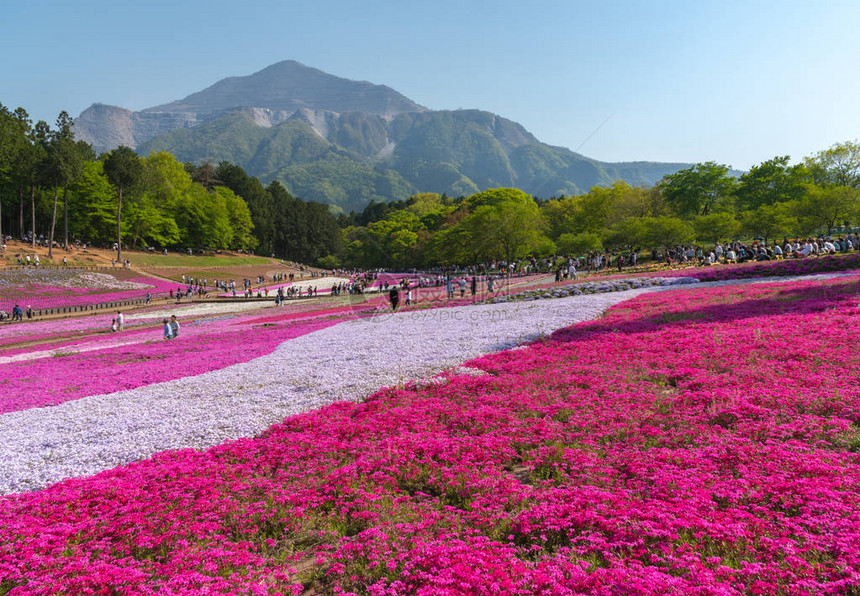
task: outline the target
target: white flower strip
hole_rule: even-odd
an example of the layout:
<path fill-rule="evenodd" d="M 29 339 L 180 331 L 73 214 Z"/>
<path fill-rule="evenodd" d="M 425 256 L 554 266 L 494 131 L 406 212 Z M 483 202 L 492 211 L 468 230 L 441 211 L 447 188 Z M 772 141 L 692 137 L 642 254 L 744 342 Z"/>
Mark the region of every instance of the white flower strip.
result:
<path fill-rule="evenodd" d="M 5 271 L 0 279 L 0 287 L 14 287 L 24 284 L 38 284 L 50 286 L 87 289 L 112 289 L 121 290 L 142 289 L 152 287 L 151 285 L 142 283 L 120 280 L 110 274 L 87 272 L 80 272 L 73 269 L 62 269 L 50 270 L 33 267 L 25 269 Z"/>
<path fill-rule="evenodd" d="M 634 290 L 609 294 L 573 297 L 548 301 L 421 310 L 350 321 L 284 342 L 271 355 L 204 374 L 106 395 L 88 397 L 47 408 L 38 408 L 0 415 L 0 470 L 0 494 L 37 490 L 65 478 L 91 475 L 168 449 L 205 448 L 236 438 L 253 436 L 286 417 L 341 400 L 358 401 L 382 387 L 438 374 L 471 358 L 508 348 L 575 323 L 596 317 L 607 308 L 647 290 Z"/>
<path fill-rule="evenodd" d="M 240 299 L 235 302 L 217 302 L 207 303 L 179 304 L 173 306 L 127 314 L 125 316 L 125 321 L 142 321 L 169 317 L 174 314 L 186 318 L 251 311 L 265 308 L 274 307 L 273 297 L 270 302 L 262 302 L 258 301 L 248 302 Z"/>
<path fill-rule="evenodd" d="M 450 369 L 453 374 L 474 372 L 457 368 L 463 361 L 512 347 L 570 325 L 597 317 L 608 307 L 646 292 L 846 276 L 857 272 L 786 278 L 765 278 L 649 288 L 544 300 L 411 311 L 346 322 L 284 342 L 270 355 L 208 373 L 111 394 L 89 397 L 46 408 L 38 408 L 0 415 L 0 494 L 37 490 L 65 478 L 90 475 L 169 449 L 210 447 L 232 439 L 253 436 L 289 416 L 343 400 L 359 401 L 383 386 L 397 385 L 417 379 L 419 384 L 433 382 L 432 377 Z"/>
<path fill-rule="evenodd" d="M 112 341 L 97 341 L 72 345 L 46 350 L 22 353 L 11 356 L 0 357 L 0 365 L 35 360 L 43 358 L 82 353 L 105 349 L 122 347 L 128 345 L 144 343 L 158 337 L 156 334 L 151 336 L 137 336 L 126 339 L 116 339 Z"/>

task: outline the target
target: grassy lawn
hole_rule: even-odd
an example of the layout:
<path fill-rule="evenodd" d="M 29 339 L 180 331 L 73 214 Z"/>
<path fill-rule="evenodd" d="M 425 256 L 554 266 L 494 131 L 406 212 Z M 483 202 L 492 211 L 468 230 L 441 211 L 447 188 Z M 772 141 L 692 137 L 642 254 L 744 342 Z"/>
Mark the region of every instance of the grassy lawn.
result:
<path fill-rule="evenodd" d="M 195 278 L 201 279 L 205 278 L 210 283 L 214 280 L 232 280 L 230 279 L 240 280 L 250 275 L 243 276 L 237 273 L 215 269 L 198 270 L 194 269 L 188 270 L 182 269 L 178 269 L 174 271 L 156 270 L 152 270 L 152 273 L 170 279 L 181 281 L 183 275 Z"/>
<path fill-rule="evenodd" d="M 172 254 L 165 255 L 157 254 L 141 254 L 137 253 L 129 256 L 135 266 L 148 267 L 186 267 L 190 268 L 205 267 L 231 267 L 247 265 L 262 265 L 273 264 L 272 260 L 266 257 L 256 256 L 192 256 Z"/>

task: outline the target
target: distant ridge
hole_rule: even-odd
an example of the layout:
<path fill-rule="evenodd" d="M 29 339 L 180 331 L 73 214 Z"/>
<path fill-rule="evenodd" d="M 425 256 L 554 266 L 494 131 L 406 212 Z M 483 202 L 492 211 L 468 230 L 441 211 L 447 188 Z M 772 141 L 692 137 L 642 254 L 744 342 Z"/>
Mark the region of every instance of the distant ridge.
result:
<path fill-rule="evenodd" d="M 606 163 L 592 160 L 570 150 L 542 143 L 521 125 L 491 113 L 478 110 L 432 111 L 386 86 L 340 78 L 291 60 L 279 62 L 248 76 L 229 77 L 180 100 L 136 112 L 103 104 L 90 105 L 75 121 L 76 134 L 100 152 L 125 144 L 143 154 L 166 149 L 182 161 L 207 162 L 231 161 L 266 183 L 278 179 L 296 196 L 328 203 L 346 211 L 362 209 L 370 200 L 383 201 L 402 199 L 418 192 L 437 192 L 457 196 L 499 186 L 513 186 L 542 197 L 574 194 L 621 179 L 631 184 L 650 184 L 689 164 L 644 162 Z"/>

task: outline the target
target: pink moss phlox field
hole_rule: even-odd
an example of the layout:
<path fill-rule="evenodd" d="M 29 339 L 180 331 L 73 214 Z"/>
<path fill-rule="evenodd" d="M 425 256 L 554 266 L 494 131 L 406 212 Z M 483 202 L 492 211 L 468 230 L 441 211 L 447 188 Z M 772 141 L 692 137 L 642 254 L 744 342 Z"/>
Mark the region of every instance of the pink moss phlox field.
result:
<path fill-rule="evenodd" d="M 696 278 L 703 282 L 769 277 L 795 276 L 822 273 L 856 270 L 860 269 L 860 253 L 842 254 L 796 259 L 792 258 L 779 260 L 722 265 L 716 265 L 708 267 L 685 268 L 680 270 L 660 272 L 657 274 L 668 277 L 687 276 Z"/>
<path fill-rule="evenodd" d="M 559 331 L 543 342 L 467 362 L 489 373 L 483 376 L 450 376 L 447 383 L 384 389 L 362 404 L 343 403 L 287 419 L 258 438 L 241 440 L 204 451 L 169 452 L 86 479 L 70 480 L 40 492 L 0 500 L 0 582 L 12 594 L 177 593 L 299 594 L 303 592 L 389 594 L 769 594 L 852 593 L 860 586 L 860 394 L 858 387 L 857 278 L 654 293 L 620 304 L 598 320 Z"/>
<path fill-rule="evenodd" d="M 246 319 L 241 327 L 232 327 L 220 321 L 199 328 L 184 322 L 179 339 L 168 341 L 161 339 L 161 325 L 120 334 L 106 334 L 94 340 L 97 346 L 104 344 L 101 349 L 77 353 L 72 350 L 78 343 L 49 346 L 61 350 L 68 348 L 68 352 L 42 358 L 0 365 L 3 378 L 0 382 L 0 414 L 38 407 L 55 405 L 86 396 L 103 394 L 200 374 L 250 360 L 271 353 L 281 342 L 336 324 L 338 319 L 314 319 L 294 321 L 281 325 L 258 326 Z M 189 351 L 194 351 L 200 357 L 188 358 Z M 136 342 L 129 345 L 116 345 L 130 341 Z"/>
<path fill-rule="evenodd" d="M 91 305 L 108 302 L 119 302 L 144 298 L 148 294 L 160 294 L 167 293 L 171 289 L 175 290 L 181 285 L 174 282 L 149 277 L 126 278 L 121 281 L 145 284 L 144 288 L 121 290 L 114 290 L 90 288 L 72 288 L 60 286 L 55 287 L 38 284 L 28 284 L 22 287 L 6 289 L 2 297 L 2 307 L 10 311 L 16 302 L 24 308 L 29 305 L 35 310 Z"/>

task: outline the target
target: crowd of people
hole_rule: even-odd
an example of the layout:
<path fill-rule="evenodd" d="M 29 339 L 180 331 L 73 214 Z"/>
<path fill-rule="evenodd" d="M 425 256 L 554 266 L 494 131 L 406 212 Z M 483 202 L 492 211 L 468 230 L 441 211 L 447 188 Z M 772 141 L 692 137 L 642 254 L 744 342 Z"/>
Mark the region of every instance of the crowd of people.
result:
<path fill-rule="evenodd" d="M 713 248 L 705 249 L 700 246 L 678 246 L 666 251 L 661 260 L 667 266 L 678 264 L 694 264 L 703 265 L 741 263 L 752 261 L 765 261 L 792 258 L 802 258 L 832 254 L 848 253 L 860 249 L 860 237 L 852 233 L 836 238 L 825 236 L 791 239 L 784 237 L 782 241 L 768 242 L 764 239 L 756 239 L 752 243 L 732 242 L 716 243 Z M 660 260 L 659 256 L 654 252 L 654 260 Z"/>

